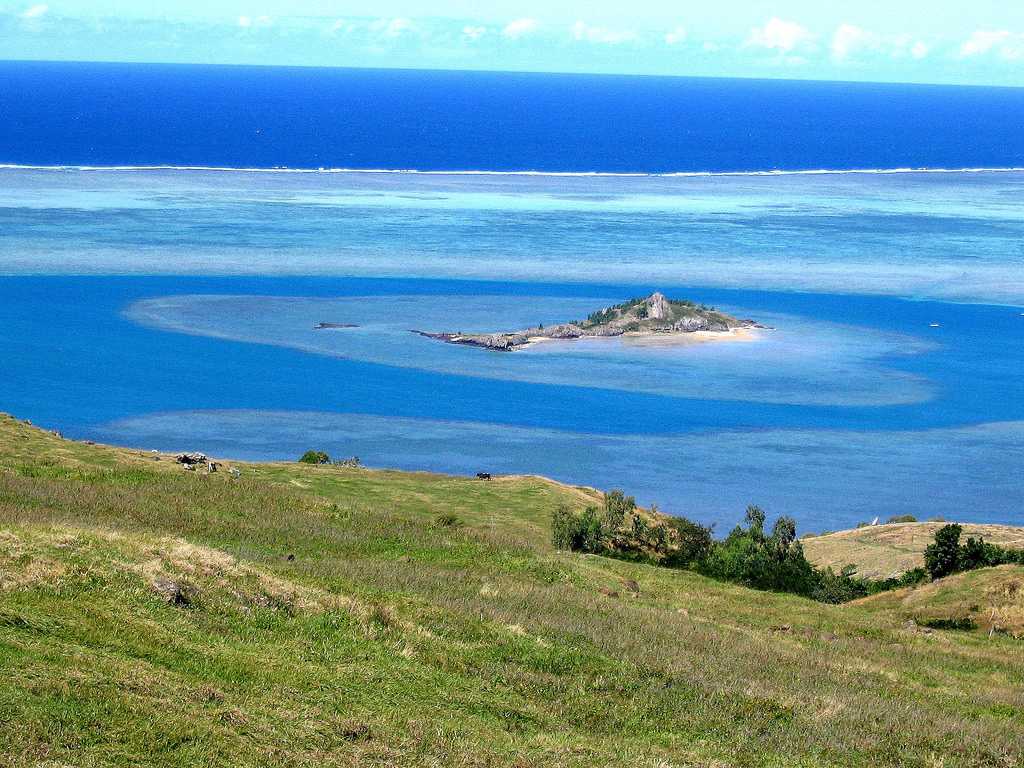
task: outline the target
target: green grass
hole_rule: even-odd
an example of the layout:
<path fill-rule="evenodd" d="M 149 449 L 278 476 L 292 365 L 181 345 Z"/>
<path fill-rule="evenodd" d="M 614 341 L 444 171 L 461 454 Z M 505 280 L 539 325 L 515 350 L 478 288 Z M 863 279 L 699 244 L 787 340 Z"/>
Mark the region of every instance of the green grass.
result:
<path fill-rule="evenodd" d="M 239 465 L 242 479 L 185 472 L 164 457 L 61 440 L 12 419 L 0 420 L 0 765 L 76 765 L 834 766 L 1014 766 L 1024 758 L 1024 651 L 1019 641 L 999 633 L 905 630 L 903 615 L 890 604 L 831 606 L 710 581 L 695 574 L 551 550 L 547 521 L 554 505 L 595 503 L 595 493 L 534 478 L 497 478 L 493 481 L 293 464 Z M 189 605 L 170 605 L 153 587 L 168 580 L 185 587 Z M 621 583 L 628 578 L 641 584 L 635 597 Z M 454 515 L 462 525 L 439 524 L 442 515 Z"/>

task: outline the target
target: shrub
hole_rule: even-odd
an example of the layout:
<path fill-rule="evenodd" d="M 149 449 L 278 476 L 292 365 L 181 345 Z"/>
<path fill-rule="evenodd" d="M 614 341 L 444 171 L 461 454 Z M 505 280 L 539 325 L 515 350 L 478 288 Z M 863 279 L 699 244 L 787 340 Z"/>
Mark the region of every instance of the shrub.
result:
<path fill-rule="evenodd" d="M 622 490 L 613 490 L 605 494 L 604 501 L 604 513 L 602 521 L 602 526 L 606 534 L 614 533 L 621 527 L 627 514 L 634 512 L 636 508 L 636 503 L 634 497 L 626 497 Z"/>
<path fill-rule="evenodd" d="M 739 583 L 758 589 L 792 593 L 829 603 L 840 603 L 884 591 L 916 584 L 926 579 L 929 572 L 922 568 L 913 569 L 897 579 L 870 580 L 856 577 L 856 567 L 850 564 L 837 573 L 831 569 L 817 570 L 806 559 L 793 517 L 779 516 L 768 535 L 765 531 L 766 513 L 756 505 L 747 506 L 744 526 L 738 525 L 722 540 L 713 539 L 712 529 L 682 517 L 667 517 L 652 524 L 647 517 L 636 514 L 635 500 L 618 490 L 606 494 L 604 508 L 589 507 L 578 515 L 565 505 L 555 509 L 552 516 L 552 543 L 557 549 L 601 554 L 631 560 L 641 560 L 676 568 L 690 568 L 716 579 Z M 982 549 L 971 543 L 964 561 L 982 560 L 989 562 L 998 557 L 1013 557 L 1024 561 L 1024 552 L 1010 552 L 986 545 Z M 957 527 L 954 543 L 954 563 L 960 563 L 959 531 Z M 943 558 L 933 554 L 936 563 Z"/>
<path fill-rule="evenodd" d="M 960 618 L 940 618 L 920 619 L 915 622 L 922 626 L 934 629 L 959 630 L 964 631 L 974 630 L 977 626 L 973 619 L 969 617 L 964 617 Z"/>
<path fill-rule="evenodd" d="M 921 567 L 917 567 L 906 572 L 897 580 L 897 587 L 905 587 L 917 585 L 927 580 L 928 574 L 925 568 Z"/>
<path fill-rule="evenodd" d="M 698 566 L 698 570 L 710 576 L 724 580 L 738 582 L 756 588 L 810 595 L 816 586 L 816 574 L 803 552 L 802 545 L 796 539 L 796 526 L 792 518 L 783 516 L 777 520 L 769 537 L 764 534 L 765 513 L 761 508 L 752 505 L 747 508 L 746 517 L 747 529 L 737 526 L 723 541 L 715 542 L 708 555 Z"/>
<path fill-rule="evenodd" d="M 970 537 L 960 549 L 958 569 L 962 571 L 1011 563 L 1024 563 L 1024 551 L 1009 549 L 985 542 L 983 539 Z"/>
<path fill-rule="evenodd" d="M 962 529 L 959 525 L 951 524 L 939 529 L 935 535 L 935 541 L 925 549 L 925 567 L 934 580 L 958 572 L 1012 563 L 1024 563 L 1024 551 L 1005 548 L 985 542 L 982 538 L 968 538 L 965 544 L 961 545 L 959 541 Z"/>
<path fill-rule="evenodd" d="M 927 546 L 924 553 L 925 567 L 933 580 L 941 578 L 957 571 L 959 566 L 960 556 L 960 548 L 959 541 L 962 530 L 961 526 L 953 523 L 942 527 L 935 534 L 934 543 Z"/>
<path fill-rule="evenodd" d="M 331 460 L 327 452 L 308 450 L 297 460 L 301 463 L 320 465 L 329 464 Z"/>
<path fill-rule="evenodd" d="M 604 549 L 601 525 L 596 508 L 590 506 L 580 515 L 574 514 L 570 508 L 565 505 L 561 505 L 553 512 L 552 523 L 552 545 L 561 550 L 591 552 L 599 552 Z"/>
<path fill-rule="evenodd" d="M 670 567 L 683 568 L 704 561 L 713 546 L 712 528 L 706 527 L 682 517 L 676 517 L 668 519 L 667 524 L 671 530 L 675 532 L 676 548 L 665 559 L 664 564 Z"/>
<path fill-rule="evenodd" d="M 577 528 L 577 522 L 576 517 L 570 508 L 565 505 L 559 505 L 552 514 L 552 544 L 557 550 L 572 551 Z"/>
<path fill-rule="evenodd" d="M 817 572 L 816 584 L 811 593 L 812 598 L 821 602 L 837 604 L 842 603 L 865 596 L 869 593 L 869 584 L 865 580 L 855 578 L 855 565 L 847 565 L 837 574 L 829 567 L 822 571 Z"/>
<path fill-rule="evenodd" d="M 600 516 L 596 507 L 587 507 L 579 518 L 577 542 L 579 550 L 590 553 L 596 553 L 604 550 L 604 540 Z"/>
<path fill-rule="evenodd" d="M 439 527 L 457 528 L 462 526 L 462 521 L 455 515 L 446 513 L 442 513 L 436 517 L 435 524 Z"/>
<path fill-rule="evenodd" d="M 890 517 L 887 521 L 887 524 L 900 523 L 914 523 L 918 521 L 915 516 L 908 514 L 903 515 L 898 515 Z"/>

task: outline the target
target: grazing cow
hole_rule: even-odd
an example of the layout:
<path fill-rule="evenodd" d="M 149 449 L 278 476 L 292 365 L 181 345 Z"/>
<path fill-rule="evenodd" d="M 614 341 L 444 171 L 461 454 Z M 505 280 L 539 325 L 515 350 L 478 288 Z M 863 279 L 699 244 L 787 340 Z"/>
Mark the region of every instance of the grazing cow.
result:
<path fill-rule="evenodd" d="M 476 475 L 477 479 L 484 480 L 491 480 L 492 478 L 491 474 L 487 472 L 478 472 Z"/>

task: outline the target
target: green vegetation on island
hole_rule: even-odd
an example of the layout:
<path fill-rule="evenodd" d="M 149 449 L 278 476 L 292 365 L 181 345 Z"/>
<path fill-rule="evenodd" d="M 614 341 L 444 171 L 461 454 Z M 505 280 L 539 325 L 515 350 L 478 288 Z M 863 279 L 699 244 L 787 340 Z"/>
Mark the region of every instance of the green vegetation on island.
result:
<path fill-rule="evenodd" d="M 495 477 L 490 481 L 319 464 L 224 462 L 233 472 L 184 471 L 172 457 L 65 440 L 11 418 L 0 419 L 0 765 L 317 766 L 789 766 L 1014 766 L 1024 760 L 1024 646 L 1008 629 L 1024 609 L 1024 570 L 1013 565 L 975 570 L 837 606 L 713 579 L 694 571 L 553 548 L 552 510 L 559 509 L 658 528 L 659 518 L 622 498 L 532 477 Z M 686 528 L 677 539 L 702 547 L 702 533 Z M 932 629 L 926 625 L 961 626 L 968 616 L 975 630 Z"/>

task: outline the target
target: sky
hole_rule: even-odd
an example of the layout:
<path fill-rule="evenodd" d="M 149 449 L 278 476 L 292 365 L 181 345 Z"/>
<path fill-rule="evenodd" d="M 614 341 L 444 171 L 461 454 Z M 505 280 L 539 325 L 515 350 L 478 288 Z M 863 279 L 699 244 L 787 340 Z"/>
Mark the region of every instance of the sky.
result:
<path fill-rule="evenodd" d="M 555 1 L 549 0 L 490 0 L 485 9 L 479 0 L 276 0 L 18 0 L 0 0 L 0 59 L 63 60 L 498 70 L 808 79 L 1024 86 L 1024 0 L 861 0 L 857 2 L 826 0 L 628 0 Z"/>

